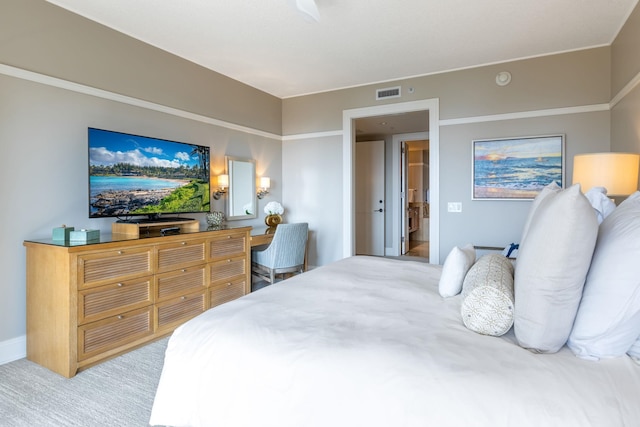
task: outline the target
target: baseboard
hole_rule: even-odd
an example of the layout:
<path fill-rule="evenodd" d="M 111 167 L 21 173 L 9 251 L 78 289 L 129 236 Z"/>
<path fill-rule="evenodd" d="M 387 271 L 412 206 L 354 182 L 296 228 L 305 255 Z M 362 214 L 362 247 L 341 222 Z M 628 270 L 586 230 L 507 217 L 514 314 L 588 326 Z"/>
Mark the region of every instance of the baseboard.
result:
<path fill-rule="evenodd" d="M 4 364 L 26 357 L 26 335 L 0 342 L 0 365 Z"/>

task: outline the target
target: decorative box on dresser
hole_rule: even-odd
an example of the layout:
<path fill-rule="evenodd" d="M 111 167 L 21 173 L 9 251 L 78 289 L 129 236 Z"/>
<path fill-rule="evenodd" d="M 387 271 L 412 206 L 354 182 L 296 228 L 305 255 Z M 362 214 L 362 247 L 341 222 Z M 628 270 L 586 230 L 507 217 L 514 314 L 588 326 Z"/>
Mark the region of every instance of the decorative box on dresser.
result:
<path fill-rule="evenodd" d="M 95 243 L 74 243 L 45 240 L 24 242 L 27 252 L 27 358 L 66 377 L 73 377 L 78 370 L 100 362 L 168 334 L 185 321 L 212 307 L 237 298 L 250 292 L 250 226 L 229 229 L 193 231 L 176 235 L 144 237 L 114 234 Z"/>

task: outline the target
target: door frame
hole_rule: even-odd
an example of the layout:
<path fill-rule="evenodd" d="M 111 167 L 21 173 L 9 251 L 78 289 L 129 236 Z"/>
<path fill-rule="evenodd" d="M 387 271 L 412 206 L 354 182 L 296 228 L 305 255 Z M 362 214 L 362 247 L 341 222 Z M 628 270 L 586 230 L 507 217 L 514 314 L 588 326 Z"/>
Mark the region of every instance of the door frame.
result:
<path fill-rule="evenodd" d="M 429 263 L 439 264 L 439 125 L 439 98 L 430 99 L 345 110 L 343 112 L 343 256 L 347 257 L 355 255 L 355 211 L 354 207 L 355 199 L 354 181 L 355 161 L 355 120 L 360 118 L 420 111 L 429 111 L 429 129 L 430 151 L 429 167 L 430 193 L 430 218 Z"/>

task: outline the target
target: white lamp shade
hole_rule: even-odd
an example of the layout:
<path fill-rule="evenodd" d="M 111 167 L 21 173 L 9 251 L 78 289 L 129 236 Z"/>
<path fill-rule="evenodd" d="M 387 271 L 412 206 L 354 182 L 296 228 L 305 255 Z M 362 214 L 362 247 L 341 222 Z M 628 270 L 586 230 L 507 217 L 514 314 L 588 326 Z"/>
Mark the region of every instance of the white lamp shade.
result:
<path fill-rule="evenodd" d="M 229 185 L 229 175 L 225 174 L 222 174 L 217 177 L 218 186 L 221 188 L 227 188 Z"/>
<path fill-rule="evenodd" d="M 593 187 L 604 187 L 607 191 L 607 195 L 612 196 L 626 196 L 631 194 L 637 190 L 638 186 L 638 173 L 640 162 L 640 155 L 632 153 L 588 153 L 574 156 L 573 177 L 573 184 L 581 183 L 581 190 L 585 193 Z"/>
<path fill-rule="evenodd" d="M 261 177 L 260 180 L 260 188 L 267 189 L 271 188 L 270 187 L 270 178 L 268 177 Z"/>

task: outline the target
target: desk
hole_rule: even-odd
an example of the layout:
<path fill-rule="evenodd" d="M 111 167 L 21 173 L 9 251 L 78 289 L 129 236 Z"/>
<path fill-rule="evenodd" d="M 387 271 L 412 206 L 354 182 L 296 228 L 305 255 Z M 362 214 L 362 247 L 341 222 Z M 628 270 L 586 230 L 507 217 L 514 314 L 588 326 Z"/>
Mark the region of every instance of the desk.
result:
<path fill-rule="evenodd" d="M 273 239 L 275 228 L 267 227 L 259 227 L 255 228 L 252 228 L 250 235 L 250 243 L 251 247 L 253 247 L 270 244 Z"/>

